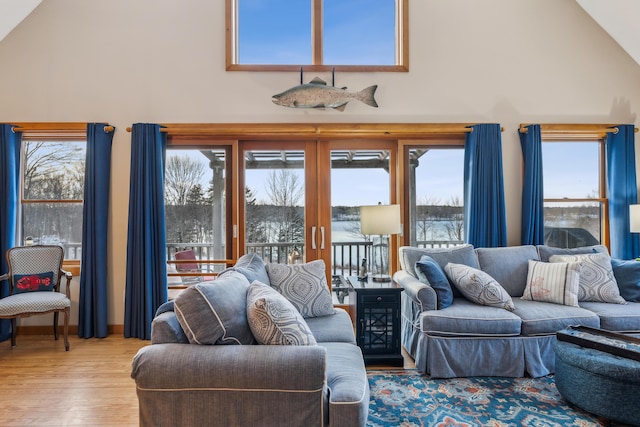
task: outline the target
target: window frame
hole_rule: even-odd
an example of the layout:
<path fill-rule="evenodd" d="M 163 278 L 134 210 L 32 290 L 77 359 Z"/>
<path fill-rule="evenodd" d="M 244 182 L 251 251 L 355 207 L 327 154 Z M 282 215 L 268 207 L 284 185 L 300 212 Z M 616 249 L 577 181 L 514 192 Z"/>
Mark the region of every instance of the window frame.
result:
<path fill-rule="evenodd" d="M 395 46 L 395 65 L 332 65 L 323 63 L 323 44 L 322 21 L 323 0 L 311 0 L 312 30 L 312 64 L 238 64 L 238 40 L 237 33 L 238 25 L 237 0 L 225 0 L 225 62 L 227 71 L 298 71 L 302 69 L 315 72 L 322 71 L 357 72 L 409 72 L 409 19 L 408 0 L 395 0 L 396 4 L 395 31 L 396 35 Z"/>
<path fill-rule="evenodd" d="M 601 219 L 600 224 L 601 230 L 600 243 L 610 249 L 610 238 L 609 205 L 606 174 L 607 170 L 606 142 L 607 134 L 616 131 L 615 124 L 540 124 L 541 140 L 543 144 L 555 143 L 559 142 L 563 143 L 580 142 L 591 142 L 599 144 L 599 162 L 598 171 L 599 193 L 597 198 L 564 198 L 560 199 L 554 198 L 543 198 L 543 204 L 549 202 L 596 202 L 601 204 Z M 526 131 L 527 124 L 520 124 L 520 132 Z"/>
<path fill-rule="evenodd" d="M 87 142 L 87 122 L 22 122 L 14 123 L 14 130 L 22 133 L 22 143 L 31 140 L 39 140 L 55 142 L 80 141 Z M 23 181 L 24 166 L 22 164 L 20 178 L 20 207 L 24 204 L 39 203 L 83 203 L 85 200 L 67 199 L 62 200 L 54 199 L 41 200 L 31 199 L 25 201 Z M 74 277 L 79 277 L 81 261 L 80 259 L 63 259 L 63 269 L 71 273 Z M 113 131 L 114 127 L 107 125 L 104 131 Z M 20 238 L 25 239 L 22 235 L 22 224 L 20 219 Z M 21 153 L 21 163 L 25 160 Z M 21 143 L 21 152 L 24 147 Z"/>

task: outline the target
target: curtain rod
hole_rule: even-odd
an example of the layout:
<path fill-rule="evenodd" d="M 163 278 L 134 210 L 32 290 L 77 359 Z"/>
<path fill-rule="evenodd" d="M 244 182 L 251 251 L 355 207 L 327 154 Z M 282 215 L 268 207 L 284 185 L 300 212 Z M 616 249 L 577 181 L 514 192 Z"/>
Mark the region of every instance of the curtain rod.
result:
<path fill-rule="evenodd" d="M 565 134 L 596 134 L 617 133 L 619 124 L 561 124 L 540 124 L 541 132 L 560 135 Z M 526 127 L 532 124 L 521 124 L 519 128 L 519 133 L 527 133 L 528 129 Z M 634 126 L 634 132 L 638 133 L 638 128 Z"/>
<path fill-rule="evenodd" d="M 341 123 L 319 124 L 289 123 L 255 123 L 211 124 L 180 123 L 178 124 L 161 124 L 160 132 L 185 135 L 216 136 L 231 136 L 235 134 L 246 135 L 247 133 L 264 136 L 273 135 L 279 135 L 283 133 L 314 136 L 330 136 L 336 134 L 346 136 L 353 135 L 389 137 L 404 137 L 422 134 L 459 134 L 472 132 L 474 123 Z M 131 132 L 133 127 L 127 127 L 126 131 Z M 500 130 L 504 133 L 504 126 Z"/>
<path fill-rule="evenodd" d="M 40 123 L 31 123 L 15 124 L 12 130 L 13 132 L 34 133 L 61 132 L 86 132 L 87 123 L 49 123 L 44 122 Z M 105 125 L 103 129 L 105 133 L 115 132 L 115 127 L 111 125 Z"/>

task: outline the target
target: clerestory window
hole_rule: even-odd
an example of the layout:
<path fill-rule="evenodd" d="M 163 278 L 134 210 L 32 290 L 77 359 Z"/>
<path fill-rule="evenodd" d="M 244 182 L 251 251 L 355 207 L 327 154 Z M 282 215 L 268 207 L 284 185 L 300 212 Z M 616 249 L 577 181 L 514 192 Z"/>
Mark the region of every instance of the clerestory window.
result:
<path fill-rule="evenodd" d="M 226 64 L 228 70 L 284 71 L 304 69 L 349 71 L 408 71 L 408 0 L 226 0 L 227 33 L 226 42 Z"/>

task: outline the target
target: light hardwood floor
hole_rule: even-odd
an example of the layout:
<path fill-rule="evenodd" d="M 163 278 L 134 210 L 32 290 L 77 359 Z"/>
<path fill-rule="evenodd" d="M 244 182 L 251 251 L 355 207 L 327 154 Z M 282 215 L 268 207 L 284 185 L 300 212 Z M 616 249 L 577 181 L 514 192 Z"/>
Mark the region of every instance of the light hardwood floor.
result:
<path fill-rule="evenodd" d="M 150 342 L 137 339 L 126 339 L 119 335 L 112 335 L 103 339 L 81 339 L 74 335 L 70 336 L 70 351 L 65 353 L 63 338 L 55 341 L 52 335 L 17 335 L 17 347 L 11 348 L 10 341 L 0 342 L 0 426 L 34 426 L 38 427 L 55 426 L 112 426 L 125 427 L 138 425 L 138 405 L 134 381 L 130 378 L 131 360 L 138 350 Z M 415 368 L 413 360 L 404 352 L 404 368 Z M 385 366 L 369 366 L 368 370 L 393 369 Z"/>
<path fill-rule="evenodd" d="M 138 426 L 138 405 L 134 382 L 130 377 L 132 358 L 138 350 L 150 342 L 137 339 L 126 339 L 121 336 L 113 335 L 103 339 L 83 339 L 70 335 L 70 351 L 65 353 L 63 338 L 55 341 L 52 336 L 25 335 L 17 337 L 17 346 L 12 348 L 9 341 L 0 342 L 0 426 Z"/>

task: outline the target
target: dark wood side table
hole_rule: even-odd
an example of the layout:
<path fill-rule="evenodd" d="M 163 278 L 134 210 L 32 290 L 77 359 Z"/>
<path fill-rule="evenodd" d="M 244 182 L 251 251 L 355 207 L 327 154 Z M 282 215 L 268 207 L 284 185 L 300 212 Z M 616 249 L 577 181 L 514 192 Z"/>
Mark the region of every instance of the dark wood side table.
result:
<path fill-rule="evenodd" d="M 401 352 L 400 333 L 400 321 L 401 293 L 403 289 L 395 282 L 373 282 L 370 278 L 366 281 L 359 281 L 357 277 L 351 275 L 348 280 L 355 293 L 355 298 L 350 295 L 349 302 L 355 305 L 355 318 L 356 340 L 363 353 L 365 364 L 381 363 L 396 366 L 403 366 L 404 360 Z"/>

